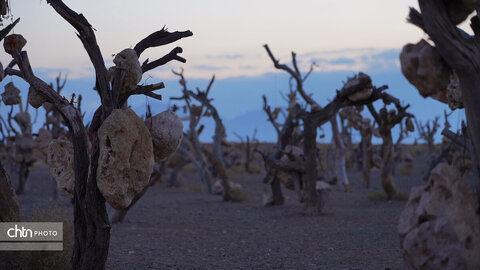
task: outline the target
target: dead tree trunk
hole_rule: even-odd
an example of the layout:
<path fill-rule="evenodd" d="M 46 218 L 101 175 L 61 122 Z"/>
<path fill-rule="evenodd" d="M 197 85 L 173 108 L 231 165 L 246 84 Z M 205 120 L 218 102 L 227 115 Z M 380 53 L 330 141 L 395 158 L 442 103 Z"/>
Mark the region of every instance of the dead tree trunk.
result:
<path fill-rule="evenodd" d="M 393 199 L 394 195 L 397 193 L 395 185 L 392 178 L 393 172 L 394 161 L 393 154 L 394 156 L 393 149 L 394 151 L 393 145 L 393 141 L 392 137 L 391 130 L 385 130 L 385 132 L 381 132 L 382 140 L 382 146 L 381 148 L 382 158 L 381 177 L 382 187 L 386 194 L 389 200 Z"/>
<path fill-rule="evenodd" d="M 228 201 L 232 200 L 230 181 L 229 181 L 224 158 L 223 157 L 222 144 L 224 144 L 226 139 L 226 133 L 225 128 L 216 108 L 213 106 L 207 96 L 214 81 L 215 77 L 213 76 L 207 88 L 207 90 L 203 91 L 198 90 L 196 94 L 191 91 L 187 91 L 188 95 L 196 100 L 201 103 L 203 108 L 204 107 L 207 109 L 206 114 L 211 115 L 215 123 L 215 132 L 213 138 L 213 148 L 211 152 L 204 147 L 202 147 L 203 152 L 217 171 L 219 175 L 222 182 L 223 188 L 223 200 Z"/>
<path fill-rule="evenodd" d="M 338 127 L 336 116 L 334 116 L 330 121 L 332 129 L 333 139 L 334 143 L 336 147 L 335 152 L 335 174 L 337 178 L 338 183 L 345 191 L 349 192 L 349 181 L 348 176 L 346 170 L 346 151 L 344 142 L 340 133 Z"/>
<path fill-rule="evenodd" d="M 323 209 L 318 209 L 319 206 L 323 207 L 323 204 L 318 202 L 316 186 L 318 176 L 317 173 L 317 162 L 316 137 L 317 128 L 324 124 L 337 114 L 341 108 L 349 106 L 369 104 L 378 99 L 392 99 L 391 95 L 382 92 L 389 87 L 385 85 L 379 88 L 374 87 L 370 77 L 364 73 L 360 73 L 356 76 L 348 80 L 340 91 L 338 91 L 334 99 L 324 107 L 322 107 L 306 93 L 304 88 L 303 83 L 313 69 L 311 67 L 310 71 L 307 75 L 302 77 L 296 61 L 296 54 L 292 51 L 292 60 L 293 68 L 279 62 L 273 55 L 268 46 L 264 45 L 267 52 L 275 67 L 275 68 L 283 70 L 290 74 L 296 83 L 296 90 L 310 106 L 310 111 L 299 113 L 304 123 L 304 130 L 303 134 L 305 163 L 306 169 L 302 179 L 304 183 L 304 192 L 306 196 L 305 205 L 305 214 L 312 214 L 320 213 Z"/>
<path fill-rule="evenodd" d="M 435 44 L 435 49 L 450 68 L 455 71 L 458 76 L 459 86 L 456 90 L 463 97 L 461 102 L 465 109 L 468 126 L 469 137 L 471 138 L 473 154 L 478 163 L 480 152 L 480 112 L 480 108 L 478 105 L 480 101 L 480 46 L 478 42 L 480 30 L 480 21 L 478 13 L 471 17 L 471 25 L 475 36 L 471 36 L 456 26 L 479 6 L 476 4 L 470 7 L 460 6 L 467 12 L 455 20 L 446 5 L 447 3 L 443 1 L 427 0 L 421 0 L 419 3 L 421 13 L 414 9 L 410 9 L 409 21 L 423 30 L 432 40 Z M 476 164 L 476 169 L 480 164 Z M 479 178 L 476 182 L 480 182 Z"/>
<path fill-rule="evenodd" d="M 372 161 L 373 157 L 372 148 L 372 143 L 371 143 L 373 132 L 373 128 L 369 123 L 365 123 L 360 127 L 360 131 L 362 139 L 360 145 L 361 152 L 362 158 L 362 174 L 365 182 L 366 188 L 370 188 L 370 170 L 372 167 Z"/>
<path fill-rule="evenodd" d="M 313 117 L 310 115 L 304 118 L 304 131 L 303 135 L 304 141 L 304 154 L 306 161 L 306 169 L 303 186 L 304 186 L 305 201 L 304 210 L 305 214 L 310 215 L 317 215 L 323 211 L 316 206 L 318 206 L 317 202 L 318 202 L 317 192 L 315 187 L 318 176 L 317 173 L 317 148 L 316 144 L 317 130 L 318 125 L 315 125 Z"/>
<path fill-rule="evenodd" d="M 393 140 L 391 130 L 394 126 L 398 124 L 406 117 L 410 118 L 414 116 L 406 112 L 409 105 L 402 107 L 399 100 L 390 96 L 390 100 L 383 100 L 384 104 L 394 103 L 396 110 L 394 109 L 387 111 L 386 104 L 378 114 L 372 104 L 367 105 L 368 108 L 378 125 L 379 132 L 382 138 L 382 156 L 381 179 L 383 189 L 387 195 L 387 199 L 391 200 L 397 192 L 392 177 L 393 171 L 394 153 Z"/>
<path fill-rule="evenodd" d="M 24 162 L 23 161 L 20 165 L 19 173 L 18 178 L 18 185 L 16 191 L 17 194 L 23 194 L 25 191 L 26 185 L 30 172 L 29 166 Z"/>
<path fill-rule="evenodd" d="M 163 87 L 163 83 L 159 84 L 139 86 L 131 91 L 119 93 L 124 84 L 121 80 L 123 70 L 118 68 L 111 83 L 108 79 L 107 72 L 102 55 L 96 41 L 93 29 L 84 16 L 73 11 L 60 0 L 47 0 L 54 10 L 74 27 L 94 67 L 96 74 L 96 89 L 100 96 L 102 105 L 98 108 L 91 122 L 89 133 L 85 128 L 82 115 L 72 103 L 61 96 L 46 83 L 34 75 L 26 51 L 21 51 L 26 39 L 18 35 L 12 35 L 6 38 L 4 48 L 13 58 L 20 70 L 13 69 L 14 64 L 5 69 L 6 75 L 21 77 L 48 102 L 56 108 L 65 120 L 69 129 L 74 150 L 75 177 L 74 198 L 74 215 L 75 239 L 72 257 L 72 269 L 104 269 L 109 247 L 110 231 L 110 226 L 105 205 L 105 199 L 101 194 L 97 185 L 97 174 L 99 154 L 99 144 L 97 134 L 98 129 L 114 108 L 120 108 L 131 95 L 144 94 L 156 98 L 160 97 L 152 92 Z M 170 33 L 163 29 L 152 34 L 138 43 L 135 47 L 137 58 L 146 48 L 159 46 L 173 42 L 181 38 L 193 35 L 190 31 Z M 184 61 L 186 60 L 176 55 L 181 52 L 181 48 L 176 48 L 169 54 L 161 59 L 150 63 L 146 61 L 141 67 L 142 73 L 164 64 L 172 60 Z"/>
<path fill-rule="evenodd" d="M 210 173 L 208 172 L 207 168 L 204 163 L 199 163 L 202 161 L 198 161 L 196 157 L 189 151 L 187 147 L 183 146 L 180 146 L 178 150 L 178 151 L 186 156 L 193 164 L 196 167 L 203 185 L 204 192 L 210 194 L 212 193 L 211 186 L 209 183 L 211 183 L 210 177 Z"/>
<path fill-rule="evenodd" d="M 0 222 L 11 222 L 20 221 L 20 214 L 19 207 L 16 195 L 8 174 L 3 167 L 3 166 L 0 162 Z"/>
<path fill-rule="evenodd" d="M 297 138 L 294 135 L 294 131 L 298 124 L 295 120 L 297 111 L 296 98 L 295 92 L 289 94 L 289 98 L 288 113 L 286 119 L 281 127 L 276 121 L 281 109 L 277 107 L 273 112 L 268 104 L 266 96 L 263 96 L 263 109 L 267 115 L 277 134 L 277 144 L 276 151 L 273 155 L 273 159 L 280 159 L 283 154 L 283 150 L 289 145 L 296 145 Z M 280 179 L 278 177 L 278 169 L 270 167 L 268 160 L 272 157 L 269 157 L 262 155 L 264 157 L 265 167 L 268 175 L 265 178 L 264 183 L 270 183 L 272 195 L 271 199 L 267 206 L 284 205 L 284 198 L 282 192 Z"/>

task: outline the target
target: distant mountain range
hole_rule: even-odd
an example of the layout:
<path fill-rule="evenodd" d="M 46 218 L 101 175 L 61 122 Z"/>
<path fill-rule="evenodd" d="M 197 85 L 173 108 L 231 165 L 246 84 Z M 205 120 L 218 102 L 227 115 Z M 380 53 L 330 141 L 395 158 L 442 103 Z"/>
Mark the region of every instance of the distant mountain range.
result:
<path fill-rule="evenodd" d="M 276 134 L 262 109 L 262 95 L 266 95 L 269 103 L 272 107 L 284 107 L 286 102 L 282 97 L 281 92 L 286 93 L 289 87 L 289 77 L 283 73 L 268 73 L 260 76 L 250 77 L 237 77 L 221 79 L 217 79 L 211 90 L 212 103 L 217 107 L 227 129 L 228 139 L 234 141 L 238 140 L 234 132 L 243 137 L 247 135 L 251 136 L 257 127 L 257 137 L 262 141 L 276 141 Z M 422 98 L 415 89 L 403 76 L 398 65 L 394 66 L 373 68 L 364 71 L 371 76 L 375 85 L 389 84 L 388 92 L 397 97 L 405 104 L 411 104 L 410 110 L 418 120 L 424 122 L 437 116 L 443 116 L 443 111 L 447 106 L 436 101 Z M 354 71 L 331 71 L 327 72 L 313 72 L 305 84 L 306 88 L 320 104 L 325 104 L 334 97 L 336 89 L 340 89 L 348 76 L 354 75 Z M 89 121 L 99 104 L 98 94 L 92 89 L 94 79 L 68 79 L 63 95 L 70 99 L 72 93 L 82 94 L 83 98 L 82 107 L 86 112 L 85 122 Z M 181 88 L 176 79 L 164 80 L 166 88 L 157 92 L 163 95 L 163 101 L 148 99 L 154 113 L 162 112 L 174 103 L 168 98 L 181 95 Z M 133 109 L 140 115 L 145 114 L 147 99 L 143 96 L 133 96 L 129 102 Z M 462 119 L 465 119 L 463 110 L 458 110 L 449 118 L 454 130 L 460 128 Z M 201 137 L 201 141 L 210 141 L 213 134 L 213 121 L 208 120 L 203 123 L 207 126 Z M 26 84 L 20 80 L 8 78 L 1 82 L 0 87 L 13 80 L 22 91 L 22 96 L 25 101 L 28 92 Z M 194 89 L 198 86 L 201 90 L 208 84 L 208 79 L 187 79 L 189 88 Z M 330 130 L 328 124 L 323 127 L 326 137 L 323 141 L 330 142 Z M 37 124 L 33 128 L 37 129 L 43 122 L 44 111 L 40 110 Z M 6 117 L 8 110 L 2 103 L 0 110 L 1 116 Z M 404 141 L 413 143 L 413 137 L 419 137 L 415 134 Z M 41 71 L 37 73 L 40 78 L 48 73 Z M 437 134 L 436 141 L 440 140 L 441 136 Z M 152 81 L 163 81 L 151 78 Z M 443 117 L 440 122 L 443 127 Z M 378 101 L 376 106 L 381 106 Z"/>

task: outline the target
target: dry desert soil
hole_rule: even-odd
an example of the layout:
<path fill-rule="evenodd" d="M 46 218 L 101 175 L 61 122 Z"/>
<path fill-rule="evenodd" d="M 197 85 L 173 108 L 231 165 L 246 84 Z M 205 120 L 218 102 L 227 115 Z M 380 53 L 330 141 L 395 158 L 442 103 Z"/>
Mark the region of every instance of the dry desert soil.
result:
<path fill-rule="evenodd" d="M 350 193 L 334 189 L 330 193 L 322 216 L 311 217 L 302 215 L 302 206 L 298 201 L 296 193 L 283 189 L 286 200 L 284 206 L 262 207 L 262 201 L 264 172 L 257 174 L 249 174 L 239 170 L 230 172 L 231 179 L 245 188 L 245 200 L 241 202 L 223 202 L 220 196 L 203 194 L 196 174 L 192 171 L 182 172 L 180 178 L 181 187 L 169 188 L 166 182 L 161 182 L 150 188 L 143 198 L 130 210 L 123 223 L 112 225 L 110 247 L 106 268 L 114 270 L 131 269 L 404 269 L 396 226 L 405 201 L 372 200 L 368 195 L 381 190 L 378 172 L 372 172 L 372 185 L 370 189 L 365 189 L 360 172 L 353 170 L 348 171 L 351 184 Z M 72 215 L 71 199 L 59 191 L 58 198 L 54 199 L 53 184 L 46 167 L 38 166 L 32 173 L 26 193 L 18 197 L 24 219 L 62 219 L 65 223 L 65 257 L 69 257 L 72 228 L 68 221 Z M 424 157 L 416 157 L 413 163 L 403 163 L 398 165 L 394 181 L 401 192 L 408 194 L 411 187 L 422 184 L 421 175 L 425 166 Z M 14 183 L 16 177 L 12 175 Z"/>

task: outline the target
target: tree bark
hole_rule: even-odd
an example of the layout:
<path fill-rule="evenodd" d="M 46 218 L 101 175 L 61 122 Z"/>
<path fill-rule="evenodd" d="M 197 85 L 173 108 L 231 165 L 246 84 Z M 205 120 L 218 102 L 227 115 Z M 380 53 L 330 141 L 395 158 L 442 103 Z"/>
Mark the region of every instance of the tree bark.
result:
<path fill-rule="evenodd" d="M 284 205 L 284 199 L 281 187 L 281 185 L 280 181 L 277 177 L 275 172 L 274 178 L 270 184 L 272 193 L 272 202 L 269 204 L 272 206 Z"/>
<path fill-rule="evenodd" d="M 392 179 L 393 169 L 393 140 L 390 128 L 381 133 L 382 139 L 383 140 L 382 147 L 382 160 L 381 177 L 382 187 L 387 195 L 388 200 L 392 200 L 397 191 L 394 184 Z"/>
<path fill-rule="evenodd" d="M 362 167 L 361 165 L 362 173 L 365 182 L 366 188 L 370 188 L 370 170 L 372 166 L 372 145 L 371 141 L 372 137 L 372 132 L 371 127 L 367 127 L 369 128 L 361 128 L 360 132 L 362 137 L 360 150 L 361 148 L 362 162 Z"/>
<path fill-rule="evenodd" d="M 73 134 L 75 174 L 74 212 L 75 240 L 72 258 L 72 269 L 96 269 L 100 270 L 105 268 L 105 263 L 108 255 L 110 235 L 110 226 L 104 199 L 97 187 L 97 173 L 99 152 L 98 141 L 95 142 L 92 157 L 88 158 L 87 147 L 86 134 L 79 136 L 81 134 Z"/>
<path fill-rule="evenodd" d="M 20 214 L 18 201 L 13 187 L 8 174 L 3 167 L 3 166 L 0 162 L 0 222 L 11 222 L 20 221 Z"/>
<path fill-rule="evenodd" d="M 18 176 L 18 185 L 16 190 L 16 194 L 20 195 L 25 193 L 26 184 L 30 173 L 29 167 L 25 162 L 21 162 Z"/>
<path fill-rule="evenodd" d="M 306 215 L 319 215 L 323 210 L 318 208 L 317 199 L 317 194 L 315 186 L 317 179 L 317 160 L 316 153 L 317 149 L 316 147 L 317 125 L 314 124 L 311 115 L 308 115 L 304 120 L 304 155 L 306 159 L 306 171 L 304 179 L 303 177 L 305 192 L 305 198 L 304 211 Z"/>
<path fill-rule="evenodd" d="M 203 191 L 208 194 L 212 194 L 211 183 L 211 177 L 206 166 L 205 160 L 204 159 L 202 154 L 202 156 L 198 156 L 197 152 L 201 154 L 200 150 L 195 149 L 194 141 L 190 140 L 191 144 L 194 149 L 194 152 L 199 159 L 198 159 L 187 149 L 183 146 L 178 147 L 178 151 L 182 153 L 188 157 L 192 162 L 197 169 L 200 176 L 201 181 L 203 185 Z"/>
<path fill-rule="evenodd" d="M 473 158 L 472 161 L 478 161 L 473 165 L 473 169 L 477 171 L 479 166 L 480 166 L 478 157 L 480 153 L 480 107 L 478 105 L 480 101 L 480 67 L 477 71 L 472 74 L 468 72 L 456 72 L 459 76 L 461 85 L 462 86 L 463 100 L 465 106 L 465 110 L 468 126 L 468 134 L 471 141 L 473 150 L 472 154 Z M 480 178 L 477 176 L 477 186 L 480 186 Z M 480 194 L 480 190 L 479 190 L 477 194 Z M 478 64 L 480 65 L 480 61 Z"/>
<path fill-rule="evenodd" d="M 332 134 L 334 143 L 336 147 L 335 152 L 335 174 L 337 178 L 338 183 L 345 191 L 349 192 L 349 181 L 348 176 L 346 170 L 346 154 L 345 145 L 341 135 L 339 131 L 336 116 L 334 116 L 330 121 L 332 129 Z"/>
<path fill-rule="evenodd" d="M 421 10 L 421 14 L 417 14 L 416 18 L 420 18 L 419 22 L 410 21 L 418 26 L 427 33 L 434 42 L 435 46 L 439 53 L 451 68 L 455 70 L 458 76 L 462 91 L 463 99 L 468 126 L 468 131 L 472 143 L 474 154 L 477 160 L 480 154 L 480 113 L 480 94 L 480 46 L 478 42 L 480 26 L 478 14 L 471 18 L 471 26 L 475 34 L 473 38 L 458 28 L 452 23 L 448 16 L 446 7 L 444 1 L 426 0 L 420 0 L 419 5 Z M 415 13 L 412 8 L 410 15 L 411 19 Z M 477 179 L 477 183 L 480 183 L 480 179 Z"/>

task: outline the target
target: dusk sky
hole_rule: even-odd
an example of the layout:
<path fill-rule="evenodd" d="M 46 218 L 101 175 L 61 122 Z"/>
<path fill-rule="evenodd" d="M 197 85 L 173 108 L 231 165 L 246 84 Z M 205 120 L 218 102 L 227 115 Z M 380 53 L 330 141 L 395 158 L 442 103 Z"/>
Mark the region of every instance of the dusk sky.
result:
<path fill-rule="evenodd" d="M 406 22 L 409 6 L 417 7 L 417 0 L 386 1 L 376 0 L 363 1 L 347 0 L 343 1 L 311 0 L 290 1 L 284 0 L 249 0 L 241 1 L 209 0 L 199 1 L 189 0 L 163 1 L 85 0 L 80 1 L 63 1 L 72 8 L 85 16 L 96 30 L 97 40 L 108 66 L 112 65 L 112 55 L 135 44 L 149 34 L 165 26 L 171 31 L 191 30 L 195 35 L 162 48 L 150 49 L 140 58 L 141 63 L 147 58 L 154 59 L 162 56 L 178 45 L 184 49 L 183 57 L 187 59 L 187 64 L 175 63 L 169 64 L 145 75 L 142 82 L 166 81 L 167 88 L 163 92 L 165 100 L 154 109 L 160 111 L 168 105 L 168 97 L 180 94 L 180 88 L 170 70 L 183 67 L 192 88 L 205 86 L 208 78 L 215 74 L 218 79 L 212 90 L 213 101 L 225 119 L 230 139 L 234 139 L 232 131 L 244 135 L 253 133 L 253 122 L 266 126 L 265 116 L 261 114 L 261 95 L 266 93 L 273 106 L 285 106 L 279 92 L 288 90 L 288 77 L 275 70 L 262 45 L 268 43 L 277 58 L 284 63 L 289 63 L 291 50 L 296 52 L 302 70 L 307 70 L 312 61 L 319 65 L 307 84 L 308 90 L 323 104 L 334 96 L 334 90 L 340 88 L 346 77 L 360 71 L 370 74 L 376 85 L 389 84 L 391 92 L 405 102 L 412 104 L 412 110 L 424 121 L 442 113 L 446 106 L 434 101 L 422 99 L 401 74 L 398 57 L 403 45 L 418 42 L 424 35 L 422 31 Z M 49 82 L 61 71 L 69 75 L 65 95 L 74 92 L 83 94 L 86 98 L 85 108 L 92 111 L 100 102 L 91 89 L 93 85 L 93 68 L 73 28 L 65 21 L 44 1 L 11 1 L 13 19 L 20 17 L 21 21 L 14 29 L 14 33 L 21 33 L 27 40 L 26 48 L 36 74 Z M 135 108 L 145 107 L 145 98 L 137 98 L 130 103 Z M 259 130 L 265 140 L 274 140 L 273 130 Z M 455 128 L 463 117 L 463 112 L 458 112 L 451 118 Z M 4 65 L 10 61 L 10 56 L 3 52 L 0 56 L 0 60 Z M 245 127 L 239 124 L 243 118 L 247 119 Z M 1 86 L 12 80 L 6 78 Z"/>

